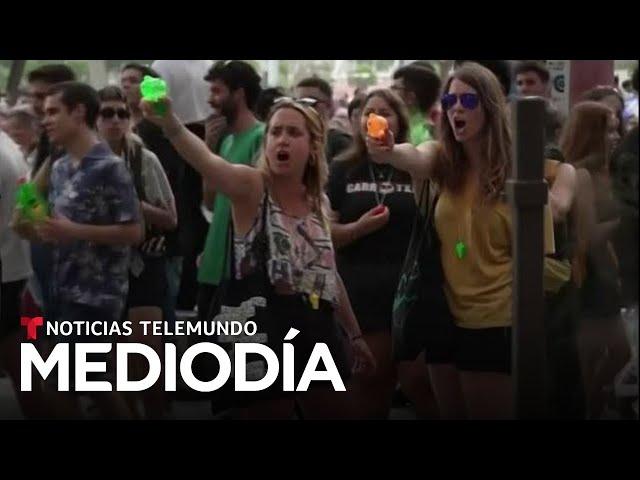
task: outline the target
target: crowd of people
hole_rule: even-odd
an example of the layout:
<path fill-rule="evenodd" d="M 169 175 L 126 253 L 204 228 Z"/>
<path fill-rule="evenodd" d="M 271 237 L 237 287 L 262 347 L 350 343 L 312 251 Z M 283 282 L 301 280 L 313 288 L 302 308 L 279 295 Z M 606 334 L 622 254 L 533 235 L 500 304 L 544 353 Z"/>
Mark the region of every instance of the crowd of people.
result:
<path fill-rule="evenodd" d="M 637 368 L 635 404 L 612 405 L 621 371 L 637 360 L 637 340 L 629 335 L 627 318 L 637 325 L 638 239 L 638 71 L 629 85 L 595 86 L 563 116 L 550 100 L 550 73 L 541 61 L 456 61 L 445 80 L 428 61 L 416 61 L 394 71 L 391 85 L 356 92 L 346 108 L 337 108 L 330 82 L 315 76 L 302 79 L 292 88 L 262 88 L 260 75 L 244 61 L 157 60 L 150 66 L 132 63 L 121 68 L 120 83 L 97 90 L 76 80 L 73 71 L 61 64 L 48 64 L 28 73 L 29 103 L 6 111 L 0 129 L 0 237 L 2 276 L 0 335 L 0 368 L 11 380 L 25 418 L 79 418 L 84 415 L 75 393 L 58 391 L 50 380 L 35 383 L 32 392 L 20 391 L 21 316 L 44 316 L 46 320 L 132 322 L 134 332 L 126 341 L 143 343 L 160 353 L 164 337 L 142 334 L 141 321 L 176 321 L 176 312 L 194 312 L 199 322 L 211 320 L 230 286 L 243 289 L 259 276 L 267 284 L 269 314 L 284 337 L 290 327 L 298 328 L 296 377 L 316 342 L 327 344 L 347 389 L 344 393 L 320 384 L 305 392 L 285 392 L 280 388 L 230 409 L 232 418 L 319 418 L 386 419 L 398 398 L 410 404 L 420 419 L 505 419 L 514 417 L 512 363 L 512 213 L 504 190 L 512 169 L 511 103 L 515 97 L 534 95 L 545 99 L 545 179 L 548 185 L 544 254 L 545 330 L 550 416 L 554 418 L 600 418 L 613 406 L 637 418 Z M 423 307 L 424 322 L 447 326 L 429 338 L 414 359 L 399 359 L 392 348 L 394 303 L 408 251 L 414 248 L 415 218 L 422 218 L 436 242 L 431 251 L 441 279 L 424 287 L 442 308 Z M 91 398 L 104 418 L 165 418 L 175 397 L 164 391 L 161 381 L 141 395 L 93 391 Z M 15 204 L 16 190 L 26 181 L 34 183 L 49 205 L 50 217 L 35 223 L 21 216 Z M 164 79 L 169 91 L 160 111 L 141 96 L 140 85 L 146 76 Z M 371 113 L 384 118 L 388 127 L 380 138 L 369 135 L 367 121 Z M 58 341 L 80 342 L 84 336 L 40 340 L 37 348 L 46 355 Z M 137 360 L 127 365 L 133 376 L 144 376 L 145 364 Z M 113 367 L 95 378 L 112 378 Z"/>

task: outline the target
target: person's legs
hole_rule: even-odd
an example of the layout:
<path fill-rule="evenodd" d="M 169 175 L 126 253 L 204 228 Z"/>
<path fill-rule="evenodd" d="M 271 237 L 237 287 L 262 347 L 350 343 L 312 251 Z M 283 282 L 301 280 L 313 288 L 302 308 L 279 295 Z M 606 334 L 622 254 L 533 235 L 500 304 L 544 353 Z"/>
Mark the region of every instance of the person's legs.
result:
<path fill-rule="evenodd" d="M 459 373 L 454 364 L 428 364 L 428 370 L 435 397 L 437 401 L 441 419 L 446 420 L 459 420 L 467 418 L 466 409 Z"/>
<path fill-rule="evenodd" d="M 144 267 L 139 276 L 131 274 L 129 279 L 128 308 L 128 316 L 132 326 L 132 334 L 129 338 L 129 342 L 140 343 L 152 348 L 159 358 L 163 359 L 163 335 L 153 335 L 153 329 L 147 328 L 146 335 L 142 322 L 149 326 L 163 321 L 163 308 L 166 304 L 169 289 L 167 279 L 167 260 L 163 257 L 153 257 L 143 256 Z M 136 392 L 135 397 L 142 399 L 146 418 L 162 418 L 168 409 L 168 397 L 164 391 L 162 375 L 149 389 L 142 392 Z M 147 360 L 139 355 L 135 355 L 129 358 L 132 373 L 137 381 L 147 376 L 149 366 Z"/>
<path fill-rule="evenodd" d="M 37 287 L 35 293 L 40 295 L 41 306 L 40 306 L 45 318 L 52 318 L 54 311 L 54 307 L 52 304 L 51 286 L 53 285 L 52 278 L 53 274 L 52 267 L 52 245 L 35 242 L 31 242 L 31 258 L 34 275 L 34 284 Z"/>
<path fill-rule="evenodd" d="M 468 419 L 512 419 L 514 414 L 511 372 L 511 327 L 471 329 L 457 327 L 456 332 L 456 367 L 459 372 L 461 385 L 467 412 Z"/>
<path fill-rule="evenodd" d="M 0 366 L 7 374 L 12 382 L 13 389 L 23 414 L 26 419 L 39 419 L 48 418 L 49 414 L 48 403 L 43 386 L 42 381 L 36 374 L 32 376 L 32 389 L 30 392 L 22 391 L 19 387 L 21 367 L 20 364 L 20 344 L 24 337 L 24 333 L 19 331 L 10 334 L 0 341 Z"/>
<path fill-rule="evenodd" d="M 184 245 L 182 271 L 180 286 L 177 302 L 178 308 L 182 310 L 192 310 L 197 301 L 198 274 L 197 259 L 204 248 L 205 241 L 209 226 L 201 211 L 202 197 L 202 177 L 189 165 L 185 163 L 184 167 L 182 204 L 177 206 L 182 230 L 184 234 L 183 245 Z"/>
<path fill-rule="evenodd" d="M 589 413 L 589 418 L 599 418 L 603 412 L 607 397 L 605 387 L 613 385 L 616 376 L 627 363 L 632 355 L 621 317 L 618 315 L 603 322 L 598 335 L 602 348 L 597 349 L 600 353 L 599 357 L 593 359 L 593 367 L 588 395 Z"/>
<path fill-rule="evenodd" d="M 21 391 L 18 387 L 20 383 L 20 343 L 26 337 L 20 323 L 20 309 L 21 297 L 26 281 L 21 281 L 2 283 L 0 295 L 0 366 L 11 379 L 15 394 L 23 414 L 27 418 L 47 418 L 47 405 L 42 387 L 42 382 L 34 378 L 32 384 L 32 391 L 28 392 Z"/>
<path fill-rule="evenodd" d="M 493 420 L 500 419 L 513 419 L 513 393 L 511 376 L 504 373 L 460 371 L 461 384 L 469 419 Z"/>
<path fill-rule="evenodd" d="M 141 321 L 152 321 L 150 322 L 162 321 L 162 310 L 158 307 L 148 307 L 134 307 L 129 310 L 129 319 L 132 323 L 132 335 L 129 340 L 134 343 L 142 343 L 152 348 L 157 353 L 159 358 L 163 359 L 163 344 L 162 337 L 149 334 L 144 335 Z M 162 374 L 157 382 L 147 390 L 141 393 L 146 418 L 161 418 L 164 414 L 166 410 L 167 402 L 163 386 Z M 148 370 L 148 363 L 137 355 L 129 359 L 132 367 L 130 370 L 136 379 L 140 379 L 144 377 Z"/>
<path fill-rule="evenodd" d="M 367 419 L 387 419 L 391 410 L 392 397 L 396 381 L 396 372 L 392 357 L 390 332 L 386 331 L 365 334 L 364 339 L 376 360 L 377 368 L 373 375 L 366 377 L 359 375 L 353 376 L 346 386 L 347 390 L 353 398 L 354 414 L 356 418 Z"/>
<path fill-rule="evenodd" d="M 596 404 L 603 403 L 598 398 L 602 396 L 597 394 L 598 390 L 596 384 L 596 371 L 601 360 L 605 354 L 605 350 L 602 338 L 600 338 L 601 332 L 593 318 L 584 318 L 578 334 L 578 350 L 580 363 L 580 367 L 586 400 L 586 418 L 592 418 L 593 410 L 597 410 Z"/>
<path fill-rule="evenodd" d="M 585 397 L 578 352 L 577 326 L 579 322 L 578 299 L 576 287 L 570 281 L 557 294 L 547 294 L 545 301 L 545 321 L 548 374 L 547 378 L 550 401 L 550 414 L 552 418 L 563 419 L 585 419 Z"/>
<path fill-rule="evenodd" d="M 203 322 L 210 321 L 209 315 L 211 307 L 212 302 L 216 292 L 217 286 L 212 285 L 208 284 L 200 283 L 198 287 L 197 301 L 198 319 L 199 322 Z"/>
<path fill-rule="evenodd" d="M 415 361 L 397 362 L 397 369 L 399 382 L 402 390 L 415 408 L 416 414 L 419 419 L 438 419 L 440 416 L 438 405 L 432 387 L 427 366 L 425 363 L 424 352 L 421 352 Z"/>
<path fill-rule="evenodd" d="M 92 354 L 94 362 L 104 362 L 106 368 L 105 372 L 90 373 L 87 377 L 87 381 L 106 381 L 114 385 L 116 365 L 114 360 L 113 349 L 114 338 L 109 335 L 102 335 L 98 337 L 92 334 L 74 334 L 62 340 L 71 344 L 70 355 L 70 370 L 75 373 L 75 351 L 78 343 L 91 342 L 101 342 L 110 344 L 112 348 L 108 354 Z M 108 325 L 119 322 L 121 312 L 113 309 L 82 304 L 60 302 L 59 307 L 59 315 L 58 320 L 73 323 L 97 322 Z M 100 412 L 101 418 L 114 419 L 132 419 L 132 414 L 127 405 L 123 392 L 114 391 L 108 392 L 96 392 L 92 391 L 84 392 L 94 401 Z M 72 372 L 70 386 L 74 405 L 78 405 L 75 376 Z M 65 395 L 60 397 L 61 401 L 72 401 Z"/>
<path fill-rule="evenodd" d="M 163 306 L 163 317 L 173 329 L 176 319 L 175 311 L 177 304 L 177 299 L 180 288 L 180 281 L 182 273 L 182 267 L 183 257 L 167 257 L 165 266 L 167 282 L 167 291 L 166 300 Z"/>

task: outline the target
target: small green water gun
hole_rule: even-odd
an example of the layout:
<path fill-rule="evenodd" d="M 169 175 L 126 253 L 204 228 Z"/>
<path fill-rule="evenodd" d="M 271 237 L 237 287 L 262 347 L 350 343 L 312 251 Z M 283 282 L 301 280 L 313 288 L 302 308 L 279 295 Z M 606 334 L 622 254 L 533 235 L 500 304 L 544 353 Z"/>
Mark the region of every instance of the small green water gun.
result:
<path fill-rule="evenodd" d="M 36 187 L 35 183 L 31 182 L 28 182 L 21 185 L 18 190 L 16 196 L 16 205 L 23 217 L 32 222 L 36 222 L 44 220 L 48 215 L 48 207 L 47 203 Z"/>
<path fill-rule="evenodd" d="M 164 116 L 166 112 L 166 104 L 159 101 L 167 97 L 167 86 L 165 81 L 160 78 L 156 78 L 146 75 L 140 85 L 141 94 L 143 99 L 153 104 L 155 113 L 160 116 Z"/>

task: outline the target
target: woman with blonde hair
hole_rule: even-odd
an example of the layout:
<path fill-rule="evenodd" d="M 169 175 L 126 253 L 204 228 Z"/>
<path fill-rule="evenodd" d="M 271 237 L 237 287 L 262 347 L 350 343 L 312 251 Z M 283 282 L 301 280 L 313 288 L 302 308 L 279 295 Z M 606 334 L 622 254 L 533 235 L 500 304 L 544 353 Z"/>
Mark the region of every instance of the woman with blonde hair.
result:
<path fill-rule="evenodd" d="M 170 100 L 166 101 L 168 111 L 162 118 L 154 114 L 152 104 L 142 102 L 145 116 L 163 128 L 166 135 L 183 158 L 195 168 L 214 189 L 227 195 L 231 199 L 236 279 L 246 277 L 258 268 L 264 268 L 275 294 L 270 296 L 271 317 L 287 329 L 293 326 L 301 333 L 292 341 L 295 347 L 296 367 L 309 359 L 305 357 L 316 343 L 326 343 L 342 377 L 348 377 L 348 363 L 335 318 L 339 320 L 349 336 L 355 359 L 353 371 L 368 371 L 376 366 L 352 310 L 342 281 L 337 273 L 327 214 L 328 202 L 323 192 L 327 177 L 327 168 L 324 151 L 326 133 L 323 122 L 315 110 L 298 102 L 285 99 L 275 104 L 268 117 L 262 153 L 256 168 L 230 164 L 210 151 L 205 144 L 181 125 L 171 111 Z M 240 418 L 291 418 L 295 403 L 299 402 L 305 418 L 349 416 L 351 411 L 344 395 L 327 388 L 312 386 L 308 392 L 275 392 L 273 397 L 242 406 L 236 413 Z M 266 265 L 259 265 L 255 238 L 266 236 Z"/>

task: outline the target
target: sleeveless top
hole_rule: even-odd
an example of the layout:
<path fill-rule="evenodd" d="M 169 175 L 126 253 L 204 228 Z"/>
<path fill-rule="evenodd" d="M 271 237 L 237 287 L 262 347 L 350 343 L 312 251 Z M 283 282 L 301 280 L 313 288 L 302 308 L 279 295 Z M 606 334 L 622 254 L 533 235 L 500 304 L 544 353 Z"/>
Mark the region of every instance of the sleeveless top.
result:
<path fill-rule="evenodd" d="M 319 216 L 312 212 L 301 218 L 286 214 L 273 200 L 271 195 L 267 195 L 266 202 L 262 202 L 253 225 L 245 236 L 234 235 L 235 273 L 237 280 L 242 278 L 256 268 L 257 259 L 252 246 L 257 233 L 264 228 L 268 239 L 267 272 L 272 284 L 276 287 L 281 286 L 296 293 L 315 295 L 335 305 L 337 304 L 337 277 L 334 251 L 329 230 L 324 227 Z M 266 225 L 262 226 L 265 205 L 267 209 L 265 217 Z"/>

